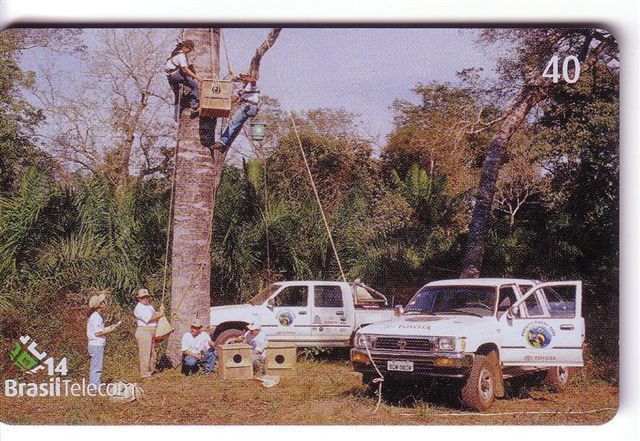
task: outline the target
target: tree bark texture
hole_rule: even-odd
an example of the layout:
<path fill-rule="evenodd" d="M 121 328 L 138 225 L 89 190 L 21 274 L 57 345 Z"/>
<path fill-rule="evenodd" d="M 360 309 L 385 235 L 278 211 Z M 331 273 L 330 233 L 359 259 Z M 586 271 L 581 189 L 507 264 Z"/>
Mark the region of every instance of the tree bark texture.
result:
<path fill-rule="evenodd" d="M 214 202 L 214 191 L 219 185 L 225 155 L 218 155 L 215 167 L 208 147 L 214 143 L 216 118 L 195 118 L 188 109 L 180 114 L 178 134 L 178 151 L 176 157 L 176 177 L 174 192 L 172 252 L 171 259 L 171 321 L 176 331 L 169 338 L 167 356 L 174 367 L 181 363 L 180 345 L 183 334 L 189 330 L 191 322 L 197 318 L 207 327 L 209 323 L 211 262 L 210 257 L 211 235 Z M 201 77 L 208 77 L 210 73 L 219 74 L 219 49 L 220 33 L 219 29 L 202 29 L 186 28 L 181 38 L 195 41 L 195 49 L 189 56 L 189 60 Z"/>

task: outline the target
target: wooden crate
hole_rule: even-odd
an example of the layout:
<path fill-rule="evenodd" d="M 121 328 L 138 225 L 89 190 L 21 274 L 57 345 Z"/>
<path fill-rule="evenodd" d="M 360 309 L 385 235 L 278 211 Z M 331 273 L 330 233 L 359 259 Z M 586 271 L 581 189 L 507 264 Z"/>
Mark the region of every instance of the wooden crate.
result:
<path fill-rule="evenodd" d="M 206 79 L 201 83 L 200 98 L 200 105 L 199 112 L 201 117 L 228 117 L 231 110 L 231 96 L 233 88 L 232 82 L 228 80 L 218 80 Z"/>
<path fill-rule="evenodd" d="M 297 349 L 294 343 L 276 342 L 272 342 L 267 345 L 265 370 L 268 375 L 276 375 L 280 376 L 290 374 L 294 374 L 297 361 Z"/>
<path fill-rule="evenodd" d="M 219 348 L 219 371 L 223 379 L 245 380 L 249 380 L 253 378 L 253 347 L 244 343 L 221 345 Z"/>

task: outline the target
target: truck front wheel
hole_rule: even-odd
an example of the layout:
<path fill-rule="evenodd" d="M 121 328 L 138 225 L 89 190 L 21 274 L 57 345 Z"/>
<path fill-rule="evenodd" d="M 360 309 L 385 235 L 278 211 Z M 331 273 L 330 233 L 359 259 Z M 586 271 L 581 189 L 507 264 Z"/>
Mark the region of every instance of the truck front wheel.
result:
<path fill-rule="evenodd" d="M 224 331 L 216 338 L 215 342 L 219 345 L 223 345 L 228 343 L 233 339 L 244 335 L 244 331 L 237 329 L 229 329 Z"/>
<path fill-rule="evenodd" d="M 464 406 L 470 409 L 480 411 L 485 411 L 489 409 L 495 400 L 496 382 L 494 371 L 486 356 L 480 355 L 476 355 L 473 360 L 473 364 L 468 377 L 461 391 L 462 399 Z"/>
<path fill-rule="evenodd" d="M 559 366 L 548 369 L 546 374 L 545 383 L 555 392 L 560 392 L 566 389 L 569 383 L 571 375 L 569 367 L 564 366 Z"/>

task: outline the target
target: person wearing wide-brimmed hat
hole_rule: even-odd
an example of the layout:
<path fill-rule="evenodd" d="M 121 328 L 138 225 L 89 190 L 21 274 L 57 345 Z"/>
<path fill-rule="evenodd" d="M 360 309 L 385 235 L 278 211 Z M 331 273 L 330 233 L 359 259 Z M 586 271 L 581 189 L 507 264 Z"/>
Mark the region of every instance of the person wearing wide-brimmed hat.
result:
<path fill-rule="evenodd" d="M 106 342 L 106 335 L 112 332 L 119 326 L 121 322 L 105 327 L 101 313 L 106 307 L 106 295 L 103 293 L 93 295 L 89 301 L 89 308 L 90 308 L 86 331 L 88 340 L 88 351 L 90 358 L 90 367 L 89 380 L 91 384 L 97 387 L 100 383 L 104 356 L 104 350 Z"/>
<path fill-rule="evenodd" d="M 151 377 L 155 368 L 156 360 L 156 350 L 154 346 L 154 337 L 158 320 L 164 315 L 163 305 L 160 306 L 160 310 L 156 312 L 153 306 L 150 302 L 150 295 L 148 289 L 142 288 L 138 290 L 136 295 L 138 302 L 134 310 L 134 315 L 136 319 L 137 325 L 135 336 L 137 343 L 139 355 L 139 367 L 140 375 L 143 379 Z"/>
<path fill-rule="evenodd" d="M 181 349 L 183 353 L 182 364 L 182 372 L 186 375 L 197 372 L 199 367 L 203 367 L 206 374 L 213 372 L 217 357 L 217 352 L 215 349 L 215 343 L 211 340 L 210 335 L 202 330 L 203 324 L 197 319 L 191 323 L 190 331 L 185 333 L 182 338 Z"/>

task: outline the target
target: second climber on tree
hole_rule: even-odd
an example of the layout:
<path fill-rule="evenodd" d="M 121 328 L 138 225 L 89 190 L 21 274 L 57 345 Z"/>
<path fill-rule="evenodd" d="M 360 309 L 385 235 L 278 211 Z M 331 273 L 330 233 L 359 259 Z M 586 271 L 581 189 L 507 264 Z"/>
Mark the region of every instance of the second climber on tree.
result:
<path fill-rule="evenodd" d="M 256 78 L 249 74 L 241 74 L 236 80 L 236 90 L 231 98 L 232 102 L 237 102 L 238 106 L 229 121 L 228 125 L 223 132 L 218 142 L 213 145 L 211 149 L 212 156 L 215 150 L 226 151 L 231 145 L 240 132 L 244 124 L 249 118 L 253 117 L 258 113 L 258 109 L 260 97 L 260 92 L 257 88 L 257 82 Z"/>
<path fill-rule="evenodd" d="M 199 83 L 203 81 L 195 72 L 193 66 L 188 63 L 187 56 L 194 48 L 194 42 L 191 40 L 186 40 L 176 45 L 165 65 L 165 70 L 167 75 L 167 79 L 174 93 L 175 99 L 174 103 L 176 107 L 175 115 L 176 121 L 182 106 L 186 107 L 186 103 L 181 104 L 180 89 L 180 85 L 187 85 L 191 90 L 189 97 L 189 107 L 194 110 L 198 109 L 199 105 L 200 90 Z"/>

